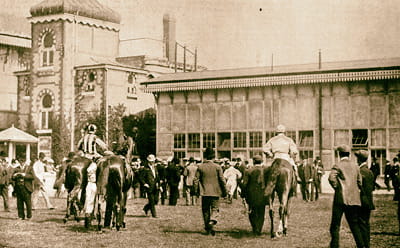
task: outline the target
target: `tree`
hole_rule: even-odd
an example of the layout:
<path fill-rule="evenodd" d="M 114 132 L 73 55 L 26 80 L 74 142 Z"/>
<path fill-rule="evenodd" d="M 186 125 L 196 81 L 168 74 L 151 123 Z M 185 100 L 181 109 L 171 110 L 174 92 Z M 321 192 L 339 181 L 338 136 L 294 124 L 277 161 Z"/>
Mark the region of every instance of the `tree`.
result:
<path fill-rule="evenodd" d="M 145 160 L 148 154 L 156 154 L 156 114 L 155 109 L 151 108 L 133 115 L 130 115 L 123 118 L 123 126 L 125 134 L 133 138 L 136 144 L 136 154 L 143 160 Z"/>
<path fill-rule="evenodd" d="M 51 132 L 52 144 L 51 149 L 52 157 L 56 164 L 61 163 L 63 158 L 67 155 L 70 150 L 70 139 L 71 139 L 69 130 L 67 126 L 66 120 L 62 120 L 59 114 L 55 116 L 50 120 L 52 124 L 52 134 Z"/>

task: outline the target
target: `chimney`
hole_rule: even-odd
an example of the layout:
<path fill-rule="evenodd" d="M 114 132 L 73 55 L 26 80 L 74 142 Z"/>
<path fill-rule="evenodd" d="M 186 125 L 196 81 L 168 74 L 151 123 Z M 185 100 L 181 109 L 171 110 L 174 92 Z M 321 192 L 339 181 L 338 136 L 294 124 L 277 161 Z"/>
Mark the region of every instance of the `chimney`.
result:
<path fill-rule="evenodd" d="M 175 22 L 176 24 L 175 18 L 171 16 L 168 14 L 164 14 L 163 19 L 163 38 L 165 47 L 165 51 L 164 55 L 170 62 L 175 61 L 175 44 L 176 40 L 175 37 L 176 31 Z"/>

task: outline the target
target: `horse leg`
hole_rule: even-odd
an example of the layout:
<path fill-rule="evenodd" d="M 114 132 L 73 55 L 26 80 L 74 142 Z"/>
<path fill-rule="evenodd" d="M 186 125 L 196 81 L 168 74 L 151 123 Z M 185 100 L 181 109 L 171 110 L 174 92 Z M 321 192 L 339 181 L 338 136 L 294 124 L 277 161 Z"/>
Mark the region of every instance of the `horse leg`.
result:
<path fill-rule="evenodd" d="M 283 232 L 284 236 L 287 236 L 288 218 L 289 216 L 289 208 L 291 200 L 291 197 L 288 197 L 286 206 L 284 210 L 284 221 Z"/>
<path fill-rule="evenodd" d="M 98 224 L 97 222 L 98 231 L 101 231 L 102 226 L 101 225 L 101 206 L 100 195 L 97 195 L 97 220 Z"/>
<path fill-rule="evenodd" d="M 275 238 L 274 225 L 274 218 L 273 201 L 273 195 L 271 195 L 268 201 L 269 210 L 270 222 L 270 230 L 271 238 Z"/>
<path fill-rule="evenodd" d="M 126 224 L 124 220 L 125 215 L 127 210 L 126 208 L 128 193 L 127 190 L 125 193 L 124 191 L 122 195 L 123 197 L 121 205 L 121 220 L 122 228 L 126 228 Z"/>

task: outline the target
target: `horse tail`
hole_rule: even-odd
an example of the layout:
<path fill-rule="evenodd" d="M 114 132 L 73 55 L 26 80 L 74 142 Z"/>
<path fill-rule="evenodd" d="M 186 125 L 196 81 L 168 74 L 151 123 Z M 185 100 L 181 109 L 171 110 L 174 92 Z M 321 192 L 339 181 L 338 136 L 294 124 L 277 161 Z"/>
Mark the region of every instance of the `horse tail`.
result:
<path fill-rule="evenodd" d="M 123 180 L 122 173 L 120 165 L 114 164 L 116 165 L 112 165 L 109 167 L 108 186 L 108 193 L 112 193 L 117 197 L 118 201 L 121 199 L 122 195 L 121 196 L 122 192 Z"/>

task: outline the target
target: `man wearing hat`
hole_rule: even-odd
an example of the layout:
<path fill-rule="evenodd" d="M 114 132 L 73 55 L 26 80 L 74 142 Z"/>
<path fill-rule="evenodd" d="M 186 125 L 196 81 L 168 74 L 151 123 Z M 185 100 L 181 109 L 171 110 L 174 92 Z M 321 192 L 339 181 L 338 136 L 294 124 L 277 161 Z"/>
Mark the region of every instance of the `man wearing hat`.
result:
<path fill-rule="evenodd" d="M 351 150 L 348 145 L 339 145 L 336 149 L 340 158 L 339 164 L 334 165 L 329 176 L 329 182 L 335 191 L 332 210 L 332 215 L 330 227 L 330 232 L 331 238 L 330 247 L 333 248 L 339 247 L 339 234 L 342 216 L 344 213 L 358 248 L 365 247 L 360 227 L 359 217 L 359 213 L 361 205 L 360 193 L 361 181 L 361 177 L 360 170 L 357 164 L 349 160 L 349 157 Z"/>
<path fill-rule="evenodd" d="M 217 224 L 219 212 L 219 197 L 225 197 L 227 193 L 225 180 L 223 176 L 222 168 L 218 165 L 211 161 L 214 159 L 214 152 L 212 148 L 208 147 L 205 151 L 203 155 L 205 161 L 201 164 L 200 164 L 196 173 L 196 179 L 199 182 L 200 194 L 202 197 L 201 201 L 202 207 L 202 211 L 206 234 L 216 235 L 213 227 Z"/>
<path fill-rule="evenodd" d="M 144 187 L 146 194 L 147 194 L 148 202 L 144 207 L 143 209 L 147 217 L 149 209 L 151 213 L 153 218 L 157 218 L 157 216 L 155 206 L 158 200 L 159 188 L 159 178 L 156 166 L 155 165 L 156 158 L 153 154 L 149 154 L 147 158 L 147 163 L 143 169 L 140 180 Z"/>
<path fill-rule="evenodd" d="M 363 240 L 365 247 L 370 248 L 370 218 L 371 210 L 375 209 L 373 201 L 373 193 L 375 181 L 375 176 L 373 172 L 368 168 L 367 162 L 369 154 L 368 150 L 360 150 L 354 153 L 357 158 L 357 162 L 359 166 L 362 179 L 361 198 L 361 210 L 359 211 L 359 215 L 360 227 Z"/>
<path fill-rule="evenodd" d="M 253 166 L 246 170 L 243 177 L 242 188 L 242 195 L 246 200 L 247 204 L 248 202 L 249 209 L 248 213 L 250 222 L 252 227 L 252 230 L 255 235 L 261 235 L 262 228 L 264 223 L 265 215 L 265 208 L 267 202 L 264 197 L 265 179 L 266 172 L 267 168 L 262 165 L 263 158 L 257 154 L 253 159 L 254 166 Z"/>
<path fill-rule="evenodd" d="M 195 176 L 197 171 L 197 167 L 195 159 L 192 157 L 190 157 L 188 166 L 186 166 L 183 173 L 185 186 L 186 186 L 186 191 L 184 192 L 186 197 L 186 205 L 196 205 L 198 196 L 197 189 L 197 183 L 195 180 Z"/>

